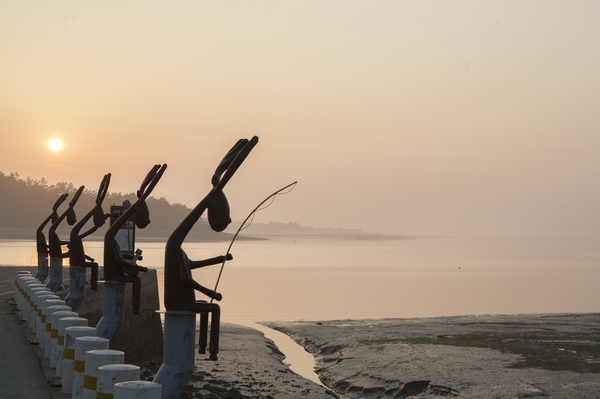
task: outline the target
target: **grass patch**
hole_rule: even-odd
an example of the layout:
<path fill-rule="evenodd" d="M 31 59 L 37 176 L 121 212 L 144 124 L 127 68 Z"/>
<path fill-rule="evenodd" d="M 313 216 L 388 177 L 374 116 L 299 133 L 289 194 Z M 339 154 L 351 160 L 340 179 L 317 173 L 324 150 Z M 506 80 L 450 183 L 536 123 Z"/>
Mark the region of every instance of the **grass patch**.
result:
<path fill-rule="evenodd" d="M 369 344 L 384 344 L 399 341 L 412 344 L 423 344 L 487 348 L 513 354 L 520 355 L 522 359 L 507 367 L 514 368 L 536 368 L 557 371 L 570 371 L 578 373 L 600 373 L 600 333 L 595 329 L 584 332 L 562 332 L 543 330 L 538 331 L 506 332 L 500 328 L 495 331 L 491 331 L 450 335 L 427 336 L 399 339 L 389 339 L 372 342 Z"/>

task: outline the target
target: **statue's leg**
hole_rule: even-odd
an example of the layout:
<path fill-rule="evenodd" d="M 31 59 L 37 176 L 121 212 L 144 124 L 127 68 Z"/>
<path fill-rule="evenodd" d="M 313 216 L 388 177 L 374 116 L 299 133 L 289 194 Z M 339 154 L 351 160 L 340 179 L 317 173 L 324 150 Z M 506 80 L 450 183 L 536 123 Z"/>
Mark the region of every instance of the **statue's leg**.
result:
<path fill-rule="evenodd" d="M 98 263 L 94 262 L 92 263 L 91 264 L 91 277 L 90 286 L 92 290 L 97 291 L 98 281 L 98 272 L 99 268 Z"/>
<path fill-rule="evenodd" d="M 132 283 L 132 295 L 133 313 L 137 315 L 139 314 L 140 305 L 141 299 L 141 280 L 139 276 L 135 276 Z"/>
<path fill-rule="evenodd" d="M 219 350 L 219 342 L 220 320 L 220 309 L 219 305 L 215 304 L 210 304 L 212 309 L 211 310 L 212 316 L 211 321 L 210 344 L 209 343 L 210 360 L 218 360 L 217 354 Z"/>
<path fill-rule="evenodd" d="M 208 319 L 208 312 L 202 312 L 204 313 L 200 313 L 200 321 L 199 342 L 199 346 L 198 353 L 201 354 L 205 354 L 206 352 L 207 341 Z"/>

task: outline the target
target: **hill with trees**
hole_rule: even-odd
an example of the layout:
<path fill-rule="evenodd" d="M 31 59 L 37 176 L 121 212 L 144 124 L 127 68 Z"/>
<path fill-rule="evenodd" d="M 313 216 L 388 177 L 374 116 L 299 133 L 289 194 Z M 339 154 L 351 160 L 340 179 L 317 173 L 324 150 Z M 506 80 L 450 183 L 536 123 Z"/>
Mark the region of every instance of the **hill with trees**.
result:
<path fill-rule="evenodd" d="M 36 230 L 43 221 L 51 214 L 53 205 L 62 194 L 67 193 L 71 196 L 79 189 L 71 183 L 62 182 L 51 184 L 43 178 L 39 180 L 28 178 L 22 179 L 18 173 L 3 174 L 0 170 L 0 239 L 35 239 Z M 374 233 L 365 233 L 357 229 L 329 228 L 315 228 L 303 226 L 293 222 L 285 223 L 270 223 L 265 224 L 255 223 L 244 229 L 243 234 L 237 239 L 264 239 L 280 237 L 289 237 L 344 240 L 387 240 L 410 239 L 415 237 L 399 235 L 392 236 Z M 146 201 L 150 210 L 151 223 L 144 229 L 136 229 L 136 239 L 147 241 L 165 241 L 171 233 L 192 209 L 182 204 L 176 203 L 171 204 L 164 198 L 155 198 L 151 196 Z M 205 242 L 230 240 L 233 235 L 224 232 L 216 233 L 210 229 L 206 220 L 202 217 L 188 236 L 188 241 Z M 81 217 L 88 213 L 95 205 L 97 190 L 84 189 L 74 209 L 77 216 Z M 122 205 L 126 199 L 133 203 L 137 198 L 134 192 L 125 194 L 108 192 L 103 202 L 104 212 L 110 212 L 111 205 Z M 68 240 L 71 227 L 64 221 L 57 230 L 61 239 Z M 109 224 L 108 220 L 91 238 L 102 240 Z M 70 200 L 69 196 L 58 209 L 59 216 L 65 210 Z M 227 230 L 236 232 L 241 223 L 234 221 Z"/>
<path fill-rule="evenodd" d="M 39 180 L 28 178 L 24 179 L 17 173 L 4 174 L 0 171 L 0 239 L 35 239 L 35 232 L 38 227 L 52 212 L 52 208 L 56 201 L 62 194 L 67 193 L 72 196 L 78 188 L 71 183 L 64 182 L 51 184 L 43 178 Z M 146 201 L 151 212 L 151 224 L 146 228 L 136 230 L 136 238 L 144 240 L 157 240 L 164 241 L 177 226 L 189 213 L 191 209 L 184 205 L 177 203 L 171 204 L 164 198 L 149 197 Z M 201 219 L 189 235 L 190 240 L 203 241 L 214 241 L 227 240 L 231 238 L 230 234 L 212 232 L 205 219 Z M 82 193 L 74 208 L 76 215 L 80 217 L 88 213 L 95 205 L 97 191 L 86 189 Z M 137 198 L 135 193 L 112 193 L 108 192 L 103 202 L 103 208 L 106 213 L 110 212 L 111 205 L 122 205 L 124 201 L 129 200 L 132 204 Z M 71 227 L 64 221 L 58 229 L 59 235 L 62 239 L 67 239 Z M 109 224 L 108 220 L 105 225 L 97 231 L 93 237 L 102 239 Z M 71 197 L 68 197 L 58 209 L 59 216 L 65 209 Z"/>

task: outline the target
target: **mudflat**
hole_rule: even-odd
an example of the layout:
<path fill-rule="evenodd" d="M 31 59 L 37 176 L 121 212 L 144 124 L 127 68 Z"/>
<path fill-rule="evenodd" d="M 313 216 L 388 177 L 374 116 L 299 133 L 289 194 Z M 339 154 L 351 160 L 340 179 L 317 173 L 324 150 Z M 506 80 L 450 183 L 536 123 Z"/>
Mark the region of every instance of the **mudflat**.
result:
<path fill-rule="evenodd" d="M 351 320 L 312 322 L 268 322 L 263 324 L 287 334 L 315 356 L 319 378 L 338 394 L 346 398 L 414 398 L 418 397 L 505 398 L 529 398 L 542 397 L 565 398 L 600 398 L 600 313 L 587 314 L 568 314 L 471 316 L 409 319 Z"/>

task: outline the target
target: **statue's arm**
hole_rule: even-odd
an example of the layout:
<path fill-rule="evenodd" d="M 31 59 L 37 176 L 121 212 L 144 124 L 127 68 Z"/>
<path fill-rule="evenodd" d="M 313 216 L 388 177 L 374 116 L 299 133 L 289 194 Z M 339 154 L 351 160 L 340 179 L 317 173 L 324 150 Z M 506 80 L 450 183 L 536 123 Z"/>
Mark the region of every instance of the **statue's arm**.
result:
<path fill-rule="evenodd" d="M 225 260 L 229 260 L 233 259 L 232 255 L 227 253 L 227 257 L 223 256 L 220 256 L 212 258 L 201 260 L 194 261 L 190 261 L 190 269 L 194 269 L 212 265 L 219 264 L 223 263 Z"/>
<path fill-rule="evenodd" d="M 194 280 L 189 272 L 189 268 L 188 270 L 187 267 L 183 267 L 187 270 L 187 273 L 182 273 L 182 283 L 189 286 L 193 287 L 197 291 L 198 291 L 211 298 L 219 301 L 222 299 L 222 295 L 213 290 L 207 288 L 203 286 Z"/>
<path fill-rule="evenodd" d="M 101 222 L 93 226 L 87 231 L 81 234 L 80 237 L 80 238 L 84 238 L 88 236 L 96 231 L 101 227 L 103 226 L 106 220 L 110 215 L 109 214 L 105 214 L 102 219 Z M 90 218 L 92 215 L 92 213 L 90 213 Z"/>

